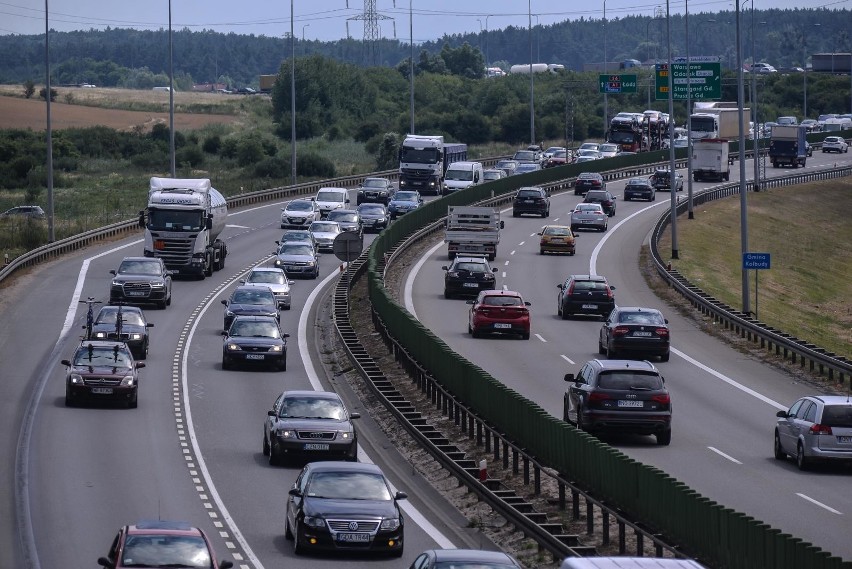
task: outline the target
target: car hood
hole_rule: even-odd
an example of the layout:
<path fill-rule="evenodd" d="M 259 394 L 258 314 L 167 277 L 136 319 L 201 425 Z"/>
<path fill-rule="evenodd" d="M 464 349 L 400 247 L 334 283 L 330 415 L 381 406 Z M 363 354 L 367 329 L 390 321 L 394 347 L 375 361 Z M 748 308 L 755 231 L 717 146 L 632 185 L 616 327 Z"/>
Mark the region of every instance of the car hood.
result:
<path fill-rule="evenodd" d="M 389 203 L 389 207 L 414 207 L 418 205 L 417 202 L 411 201 L 393 200 Z"/>
<path fill-rule="evenodd" d="M 245 286 L 252 286 L 269 288 L 275 294 L 279 294 L 286 293 L 290 291 L 290 286 L 285 284 L 265 283 L 246 283 Z"/>
<path fill-rule="evenodd" d="M 122 334 L 132 334 L 139 333 L 144 334 L 148 328 L 134 324 L 123 323 L 121 329 Z M 116 325 L 104 323 L 102 324 L 94 324 L 92 328 L 92 333 L 103 332 L 113 334 L 116 330 Z"/>
<path fill-rule="evenodd" d="M 371 220 L 376 219 L 382 219 L 386 217 L 386 214 L 383 213 L 381 214 L 366 213 L 361 215 L 362 220 L 369 219 Z"/>
<path fill-rule="evenodd" d="M 321 201 L 317 200 L 316 202 L 318 206 L 322 209 L 326 209 L 341 208 L 344 206 L 344 202 L 334 201 Z"/>
<path fill-rule="evenodd" d="M 278 314 L 275 308 L 268 305 L 246 304 L 232 303 L 227 306 L 227 310 L 235 314 L 246 315 L 270 315 L 274 316 Z"/>
<path fill-rule="evenodd" d="M 278 255 L 277 258 L 282 262 L 312 262 L 316 260 L 314 256 L 310 255 Z"/>
<path fill-rule="evenodd" d="M 359 228 L 359 223 L 355 222 L 338 222 L 343 230 L 346 231 L 357 231 Z"/>
<path fill-rule="evenodd" d="M 310 211 L 298 210 L 283 210 L 282 214 L 287 217 L 301 218 L 314 217 L 314 212 Z"/>
<path fill-rule="evenodd" d="M 294 418 L 287 417 L 276 419 L 276 428 L 281 429 L 307 430 L 320 431 L 338 431 L 351 432 L 353 428 L 350 421 L 340 421 L 332 419 L 322 419 Z"/>
<path fill-rule="evenodd" d="M 320 232 L 318 231 L 313 233 L 315 239 L 320 240 L 332 240 L 340 233 L 328 232 Z"/>
<path fill-rule="evenodd" d="M 381 501 L 357 499 L 350 500 L 318 498 L 306 496 L 303 501 L 303 509 L 306 516 L 358 518 L 373 518 L 377 517 L 392 518 L 400 516 L 394 500 L 385 500 Z"/>

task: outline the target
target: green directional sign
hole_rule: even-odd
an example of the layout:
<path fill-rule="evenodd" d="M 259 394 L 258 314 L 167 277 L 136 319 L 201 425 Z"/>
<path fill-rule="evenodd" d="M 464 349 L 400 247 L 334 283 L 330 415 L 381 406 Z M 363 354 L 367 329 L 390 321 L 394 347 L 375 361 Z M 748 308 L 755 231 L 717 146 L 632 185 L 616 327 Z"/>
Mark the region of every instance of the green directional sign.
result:
<path fill-rule="evenodd" d="M 721 64 L 718 57 L 691 57 L 688 65 L 685 58 L 676 58 L 671 64 L 673 100 L 685 100 L 689 97 L 694 100 L 716 100 L 721 99 Z M 668 79 L 669 67 L 667 63 L 656 65 L 656 100 L 668 100 Z"/>
<path fill-rule="evenodd" d="M 612 94 L 627 93 L 637 93 L 637 75 L 600 74 L 599 79 L 600 93 Z"/>

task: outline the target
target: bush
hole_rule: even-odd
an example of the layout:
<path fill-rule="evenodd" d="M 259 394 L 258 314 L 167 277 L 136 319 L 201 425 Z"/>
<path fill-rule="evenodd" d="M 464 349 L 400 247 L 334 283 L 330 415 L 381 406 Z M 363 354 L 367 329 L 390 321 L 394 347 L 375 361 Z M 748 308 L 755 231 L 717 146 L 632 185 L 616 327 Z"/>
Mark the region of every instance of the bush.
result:
<path fill-rule="evenodd" d="M 336 173 L 334 165 L 328 158 L 312 153 L 306 153 L 297 157 L 297 173 L 302 176 L 311 176 L 327 178 L 335 177 Z"/>
<path fill-rule="evenodd" d="M 131 158 L 131 163 L 139 168 L 148 169 L 167 170 L 169 166 L 170 162 L 168 153 L 157 149 L 153 149 L 148 151 L 133 155 Z"/>
<path fill-rule="evenodd" d="M 381 133 L 381 126 L 376 122 L 371 121 L 360 124 L 356 129 L 354 136 L 355 141 L 364 143 L 373 138 Z"/>
<path fill-rule="evenodd" d="M 264 158 L 264 149 L 260 141 L 255 138 L 245 138 L 237 144 L 236 158 L 239 166 L 244 167 L 255 164 Z"/>
<path fill-rule="evenodd" d="M 187 145 L 175 151 L 175 158 L 176 164 L 182 167 L 188 166 L 193 167 L 198 167 L 204 163 L 204 154 L 198 146 L 194 145 Z"/>
<path fill-rule="evenodd" d="M 233 159 L 237 156 L 237 152 L 238 140 L 232 137 L 228 138 L 221 142 L 219 153 L 221 157 Z"/>
<path fill-rule="evenodd" d="M 221 137 L 217 134 L 218 135 L 213 135 L 205 139 L 202 145 L 202 150 L 207 153 L 215 155 L 215 154 L 219 153 L 222 143 Z"/>
<path fill-rule="evenodd" d="M 291 164 L 289 158 L 277 157 L 268 157 L 257 163 L 254 167 L 254 176 L 260 178 L 287 178 L 291 173 Z"/>
<path fill-rule="evenodd" d="M 386 133 L 383 137 L 377 153 L 377 168 L 380 170 L 387 170 L 395 168 L 398 163 L 398 149 L 401 143 L 396 133 Z"/>
<path fill-rule="evenodd" d="M 332 141 L 339 140 L 342 136 L 342 132 L 338 125 L 332 125 L 326 132 L 325 136 L 326 136 L 327 140 Z"/>
<path fill-rule="evenodd" d="M 24 95 L 26 99 L 31 99 L 35 92 L 35 86 L 34 82 L 29 78 L 24 84 Z"/>

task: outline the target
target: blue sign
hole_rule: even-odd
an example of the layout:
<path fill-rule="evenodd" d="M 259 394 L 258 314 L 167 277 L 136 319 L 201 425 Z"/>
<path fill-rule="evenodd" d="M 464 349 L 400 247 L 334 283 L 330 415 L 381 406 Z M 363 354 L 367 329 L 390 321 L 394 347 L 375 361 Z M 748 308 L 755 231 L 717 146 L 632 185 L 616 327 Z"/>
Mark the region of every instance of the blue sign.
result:
<path fill-rule="evenodd" d="M 758 270 L 763 269 L 770 269 L 771 262 L 770 253 L 743 253 L 743 269 L 754 269 Z"/>

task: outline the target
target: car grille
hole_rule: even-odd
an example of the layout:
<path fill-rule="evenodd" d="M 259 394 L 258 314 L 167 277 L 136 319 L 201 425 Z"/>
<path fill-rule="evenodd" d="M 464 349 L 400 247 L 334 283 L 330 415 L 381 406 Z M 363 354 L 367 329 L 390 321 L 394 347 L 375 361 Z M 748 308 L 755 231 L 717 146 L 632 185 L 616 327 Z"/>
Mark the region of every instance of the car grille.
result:
<path fill-rule="evenodd" d="M 262 346 L 252 345 L 246 346 L 240 345 L 241 350 L 245 352 L 256 353 L 261 352 L 265 353 L 270 351 L 270 346 Z"/>
<path fill-rule="evenodd" d="M 114 332 L 106 332 L 106 339 L 113 340 L 119 340 L 126 342 L 130 340 L 130 334 L 123 332 L 120 334 L 118 334 Z"/>
<path fill-rule="evenodd" d="M 151 287 L 150 283 L 144 282 L 128 282 L 123 285 L 123 291 L 126 296 L 149 296 L 151 292 Z"/>
<path fill-rule="evenodd" d="M 339 532 L 355 532 L 353 531 L 376 533 L 380 524 L 380 520 L 327 520 L 327 524 L 332 531 Z"/>
<path fill-rule="evenodd" d="M 316 440 L 324 440 L 328 441 L 336 439 L 336 432 L 334 431 L 327 432 L 321 431 L 296 431 L 297 435 L 299 439 Z"/>
<path fill-rule="evenodd" d="M 187 237 L 173 238 L 166 238 L 157 236 L 153 236 L 155 251 L 157 257 L 162 258 L 167 267 L 182 266 L 189 264 L 192 256 L 196 235 L 193 234 Z"/>
<path fill-rule="evenodd" d="M 115 378 L 92 377 L 90 378 L 83 378 L 84 384 L 89 387 L 106 386 L 117 386 L 121 384 L 121 379 Z"/>
<path fill-rule="evenodd" d="M 288 217 L 287 220 L 289 224 L 294 225 L 307 225 L 309 220 L 307 219 L 309 218 L 299 217 Z"/>

